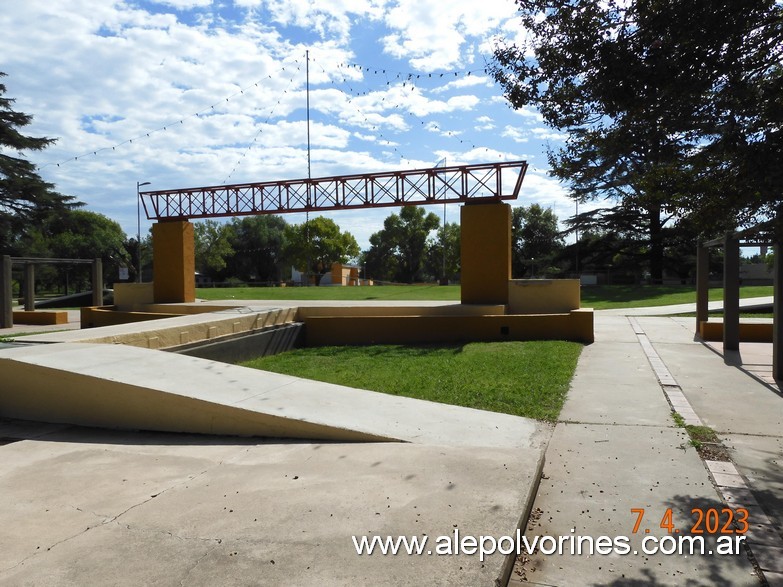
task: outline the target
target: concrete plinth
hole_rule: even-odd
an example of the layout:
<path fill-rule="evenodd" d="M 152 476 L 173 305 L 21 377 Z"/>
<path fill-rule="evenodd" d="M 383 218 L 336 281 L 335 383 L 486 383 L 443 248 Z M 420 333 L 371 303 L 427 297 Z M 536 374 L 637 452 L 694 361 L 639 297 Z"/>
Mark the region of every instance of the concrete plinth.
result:
<path fill-rule="evenodd" d="M 463 304 L 508 304 L 508 283 L 511 276 L 511 206 L 503 203 L 465 205 L 461 207 L 461 300 Z"/>
<path fill-rule="evenodd" d="M 195 301 L 195 272 L 194 227 L 190 222 L 186 221 L 157 222 L 152 226 L 153 238 L 154 300 L 158 303 L 178 303 Z"/>

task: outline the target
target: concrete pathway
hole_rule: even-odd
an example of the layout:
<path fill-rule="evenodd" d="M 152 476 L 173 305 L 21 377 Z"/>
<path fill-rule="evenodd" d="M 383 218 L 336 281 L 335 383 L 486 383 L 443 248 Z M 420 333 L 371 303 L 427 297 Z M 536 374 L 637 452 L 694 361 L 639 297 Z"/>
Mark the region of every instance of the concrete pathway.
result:
<path fill-rule="evenodd" d="M 54 341 L 97 333 L 88 331 L 32 337 L 50 343 L 0 348 L 0 416 L 45 414 L 47 420 L 106 426 L 332 439 L 327 441 L 257 439 L 146 432 L 125 432 L 0 420 L 0 562 L 0 585 L 74 586 L 95 585 L 445 585 L 503 585 L 507 580 L 514 559 L 499 552 L 483 557 L 454 551 L 463 536 L 513 537 L 528 515 L 540 478 L 550 426 L 527 419 L 348 388 L 137 347 Z M 357 554 L 357 540 L 418 539 L 422 554 Z M 402 442 L 350 442 L 346 440 L 397 440 Z"/>
<path fill-rule="evenodd" d="M 660 525 L 669 509 L 678 535 L 687 535 L 696 521 L 692 510 L 723 509 L 725 499 L 734 507 L 748 508 L 753 531 L 747 539 L 769 585 L 783 585 L 782 569 L 783 473 L 783 402 L 778 389 L 719 356 L 711 347 L 694 340 L 692 318 L 630 317 L 600 311 L 596 315 L 596 342 L 584 350 L 564 408 L 547 451 L 544 475 L 527 530 L 529 541 L 538 536 L 628 536 L 631 553 L 587 556 L 537 554 L 519 557 L 509 585 L 522 586 L 524 580 L 543 585 L 763 585 L 762 580 L 744 551 L 739 556 L 642 554 L 641 541 L 647 537 L 663 538 L 669 532 Z M 705 464 L 691 445 L 683 429 L 675 426 L 671 414 L 672 405 L 717 430 L 740 474 L 732 475 L 731 463 Z M 634 533 L 639 510 L 645 515 Z"/>
<path fill-rule="evenodd" d="M 0 421 L 0 586 L 65 586 L 271 586 L 439 585 L 490 586 L 504 583 L 511 559 L 498 553 L 481 560 L 476 555 L 436 556 L 436 538 L 460 535 L 513 535 L 532 501 L 540 470 L 521 450 L 509 448 L 457 447 L 399 443 L 319 443 L 114 431 Z M 429 538 L 420 555 L 357 554 L 356 543 L 379 536 Z"/>

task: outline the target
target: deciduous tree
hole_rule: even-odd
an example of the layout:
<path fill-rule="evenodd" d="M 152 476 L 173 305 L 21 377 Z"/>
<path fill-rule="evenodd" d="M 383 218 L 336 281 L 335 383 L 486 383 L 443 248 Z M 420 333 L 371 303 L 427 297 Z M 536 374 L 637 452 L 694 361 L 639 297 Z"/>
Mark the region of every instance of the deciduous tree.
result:
<path fill-rule="evenodd" d="M 364 254 L 364 261 L 369 276 L 378 279 L 385 279 L 408 283 L 411 283 L 421 278 L 421 270 L 424 264 L 427 241 L 432 231 L 438 228 L 440 220 L 434 213 L 426 213 L 423 208 L 415 206 L 402 207 L 399 214 L 392 214 L 384 220 L 384 228 L 370 237 L 371 248 Z"/>
<path fill-rule="evenodd" d="M 513 208 L 512 213 L 512 276 L 519 278 L 529 276 L 535 267 L 539 273 L 550 266 L 554 258 L 563 247 L 563 238 L 558 227 L 558 219 L 552 210 L 543 208 L 538 204 L 532 204 L 527 207 L 522 206 Z"/>
<path fill-rule="evenodd" d="M 359 255 L 360 249 L 353 235 L 348 232 L 342 232 L 337 224 L 331 219 L 320 216 L 298 225 L 288 225 L 285 230 L 285 245 L 282 256 L 288 263 L 300 269 L 305 269 L 310 272 L 318 274 L 328 270 L 333 262 L 345 263 Z"/>
<path fill-rule="evenodd" d="M 517 0 L 526 40 L 520 45 L 507 44 L 497 47 L 492 72 L 514 107 L 537 106 L 548 125 L 569 133 L 565 148 L 549 153 L 553 174 L 570 184 L 572 197 L 580 201 L 603 199 L 608 205 L 579 219 L 583 229 L 588 221 L 613 221 L 612 210 L 618 206 L 635 215 L 647 234 L 649 267 L 654 281 L 661 278 L 664 262 L 664 226 L 678 216 L 689 216 L 707 231 L 721 230 L 733 223 L 777 214 L 783 175 L 773 163 L 780 159 L 783 94 L 781 83 L 781 55 L 783 51 L 783 4 L 774 0 L 720 0 L 716 2 L 656 0 L 609 1 L 600 3 L 586 0 Z"/>

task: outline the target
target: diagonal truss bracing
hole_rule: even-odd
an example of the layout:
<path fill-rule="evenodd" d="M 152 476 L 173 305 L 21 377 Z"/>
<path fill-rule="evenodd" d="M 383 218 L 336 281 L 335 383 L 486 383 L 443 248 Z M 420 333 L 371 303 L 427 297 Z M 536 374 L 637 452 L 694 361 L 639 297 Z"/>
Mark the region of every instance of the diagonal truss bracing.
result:
<path fill-rule="evenodd" d="M 155 220 L 189 219 L 354 209 L 364 208 L 505 200 L 517 199 L 528 164 L 524 161 L 504 162 L 316 178 L 145 192 L 140 193 L 146 217 Z"/>

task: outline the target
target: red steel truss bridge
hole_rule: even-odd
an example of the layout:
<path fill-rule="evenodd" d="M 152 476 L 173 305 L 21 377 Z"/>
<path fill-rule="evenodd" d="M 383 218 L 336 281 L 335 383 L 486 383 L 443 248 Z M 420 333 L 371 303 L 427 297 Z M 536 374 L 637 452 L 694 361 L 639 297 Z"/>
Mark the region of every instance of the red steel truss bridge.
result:
<path fill-rule="evenodd" d="M 140 194 L 147 218 L 154 220 L 176 220 L 303 212 L 449 203 L 485 202 L 517 199 L 528 164 L 524 161 L 514 161 L 471 165 L 437 167 L 422 169 L 230 185 L 144 192 Z"/>

